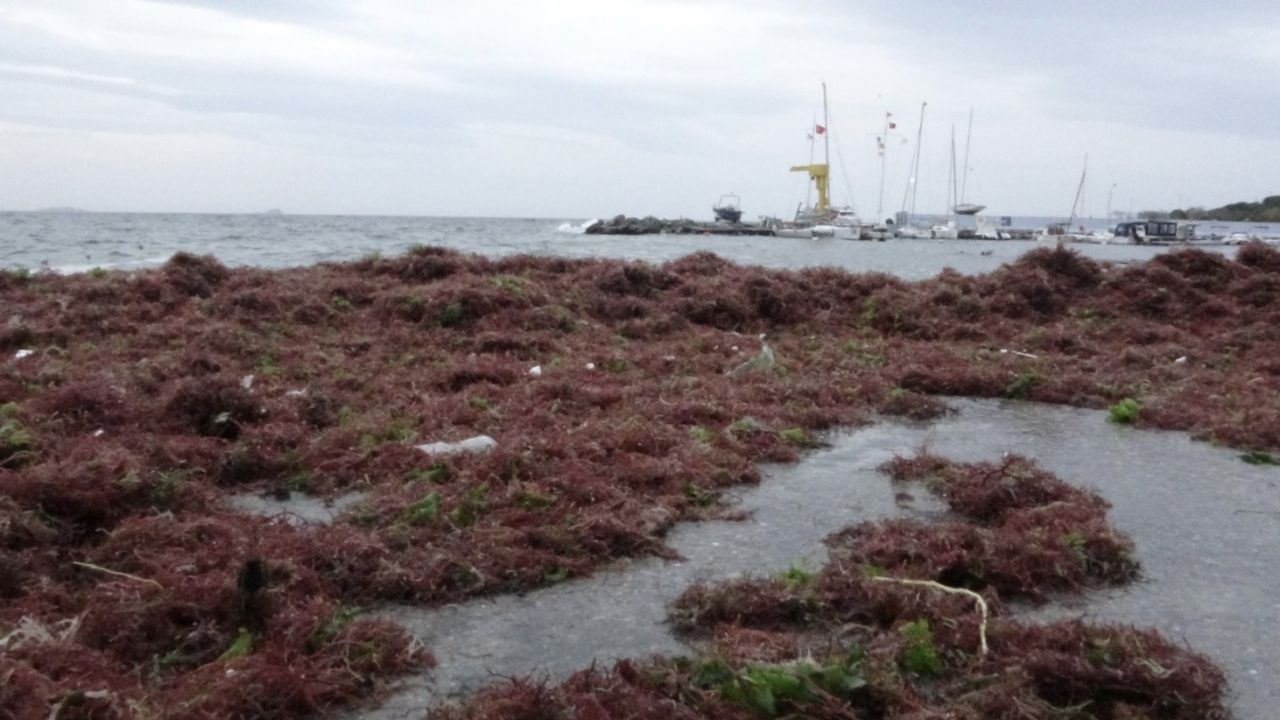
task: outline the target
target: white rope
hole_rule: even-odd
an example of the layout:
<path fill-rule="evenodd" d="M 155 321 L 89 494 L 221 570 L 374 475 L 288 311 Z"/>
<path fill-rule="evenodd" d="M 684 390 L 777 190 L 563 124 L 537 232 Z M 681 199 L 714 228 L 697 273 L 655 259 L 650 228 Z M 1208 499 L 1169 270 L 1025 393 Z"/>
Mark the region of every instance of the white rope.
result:
<path fill-rule="evenodd" d="M 951 587 L 934 581 L 894 578 L 890 577 L 872 577 L 871 580 L 879 582 L 887 582 L 925 587 L 952 594 L 964 595 L 973 599 L 978 607 L 981 618 L 979 629 L 980 643 L 980 654 L 984 656 L 989 652 L 986 637 L 986 631 L 988 619 L 988 607 L 983 597 L 979 594 L 968 589 Z"/>

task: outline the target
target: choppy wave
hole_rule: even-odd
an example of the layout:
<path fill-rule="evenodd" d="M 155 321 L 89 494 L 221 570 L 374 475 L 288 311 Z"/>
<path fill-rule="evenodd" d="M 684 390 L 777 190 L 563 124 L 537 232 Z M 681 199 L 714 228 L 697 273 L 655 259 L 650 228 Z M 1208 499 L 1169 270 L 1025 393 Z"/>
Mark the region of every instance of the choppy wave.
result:
<path fill-rule="evenodd" d="M 928 278 L 949 267 L 966 274 L 990 271 L 1037 246 L 1034 242 L 953 240 L 870 243 L 781 238 L 686 235 L 600 236 L 584 234 L 596 220 L 538 219 L 338 216 L 290 216 L 90 213 L 54 214 L 0 212 L 0 267 L 66 273 L 94 270 L 133 270 L 160 265 L 178 251 L 212 255 L 227 266 L 288 267 L 352 260 L 373 255 L 396 256 L 421 243 L 496 258 L 522 254 L 621 258 L 659 263 L 704 250 L 736 262 L 776 268 L 838 267 L 857 272 L 885 272 L 906 279 Z M 1082 245 L 1079 251 L 1098 260 L 1141 261 L 1167 249 L 1124 245 Z"/>
<path fill-rule="evenodd" d="M 578 225 L 567 222 L 560 224 L 557 228 L 557 232 L 571 234 L 584 234 L 587 228 L 600 221 L 594 217 Z"/>

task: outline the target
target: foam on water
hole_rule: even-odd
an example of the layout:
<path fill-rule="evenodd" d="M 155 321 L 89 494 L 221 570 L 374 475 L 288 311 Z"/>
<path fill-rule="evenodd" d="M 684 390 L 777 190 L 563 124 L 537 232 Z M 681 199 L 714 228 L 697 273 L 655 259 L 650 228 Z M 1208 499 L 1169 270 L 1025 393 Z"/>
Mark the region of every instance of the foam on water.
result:
<path fill-rule="evenodd" d="M 561 223 L 557 228 L 557 232 L 580 235 L 585 233 L 587 229 L 598 222 L 598 219 L 593 218 L 580 224 L 574 224 L 569 222 Z"/>

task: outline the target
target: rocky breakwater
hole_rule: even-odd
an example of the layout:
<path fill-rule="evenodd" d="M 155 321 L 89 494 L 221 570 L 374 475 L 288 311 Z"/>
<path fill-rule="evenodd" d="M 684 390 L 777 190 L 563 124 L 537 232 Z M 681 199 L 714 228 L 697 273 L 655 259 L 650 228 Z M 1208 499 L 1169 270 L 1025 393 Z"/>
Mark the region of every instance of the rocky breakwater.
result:
<path fill-rule="evenodd" d="M 755 235 L 772 235 L 773 231 L 756 224 L 718 222 L 708 223 L 683 218 L 679 219 L 662 219 L 651 216 L 640 218 L 619 215 L 609 220 L 600 220 L 587 227 L 585 234 L 608 235 L 677 234 Z"/>

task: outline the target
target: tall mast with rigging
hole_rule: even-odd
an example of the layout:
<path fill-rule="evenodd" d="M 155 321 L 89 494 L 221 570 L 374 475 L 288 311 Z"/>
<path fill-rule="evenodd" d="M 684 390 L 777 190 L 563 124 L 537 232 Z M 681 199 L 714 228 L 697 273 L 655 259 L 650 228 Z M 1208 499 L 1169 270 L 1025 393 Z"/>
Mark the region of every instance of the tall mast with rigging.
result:
<path fill-rule="evenodd" d="M 807 165 L 791 166 L 791 172 L 807 172 L 814 185 L 818 197 L 815 210 L 823 214 L 829 207 L 828 185 L 829 177 L 829 141 L 827 109 L 827 95 L 825 81 L 822 85 L 823 95 L 823 125 L 813 128 L 816 132 L 823 135 L 824 143 L 824 162 L 820 164 L 811 162 Z"/>
<path fill-rule="evenodd" d="M 1070 217 L 1068 221 L 1068 225 L 1073 224 L 1075 220 L 1078 206 L 1080 205 L 1083 188 L 1084 187 L 1087 173 L 1087 165 L 1088 155 L 1086 154 L 1084 160 L 1084 166 L 1071 211 Z M 1083 213 L 1081 208 L 1081 215 Z"/>
<path fill-rule="evenodd" d="M 921 156 L 922 137 L 923 123 L 927 102 L 922 102 L 916 142 L 911 165 L 911 173 L 905 190 L 902 211 L 908 214 L 908 218 L 914 217 L 915 213 L 919 182 L 919 168 Z"/>
<path fill-rule="evenodd" d="M 948 181 L 947 198 L 947 203 L 950 208 L 950 214 L 954 213 L 958 202 L 958 178 L 956 167 L 955 128 L 953 123 L 951 129 L 950 152 L 950 169 Z"/>
<path fill-rule="evenodd" d="M 969 168 L 970 149 L 972 132 L 973 108 L 971 105 L 968 123 L 966 138 L 963 169 L 960 181 L 959 204 L 964 204 L 967 194 L 967 175 Z"/>
<path fill-rule="evenodd" d="M 889 133 L 896 127 L 896 123 L 892 119 L 892 113 L 886 111 L 884 121 L 883 134 L 877 138 L 877 142 L 880 159 L 880 176 L 879 199 L 877 210 L 877 222 L 881 222 L 881 218 L 883 218 L 883 204 L 886 169 L 887 148 L 889 143 Z"/>
<path fill-rule="evenodd" d="M 829 167 L 829 125 L 828 110 L 827 91 L 825 82 L 822 83 L 823 106 L 823 115 L 824 119 L 823 128 L 824 150 L 824 164 Z"/>

